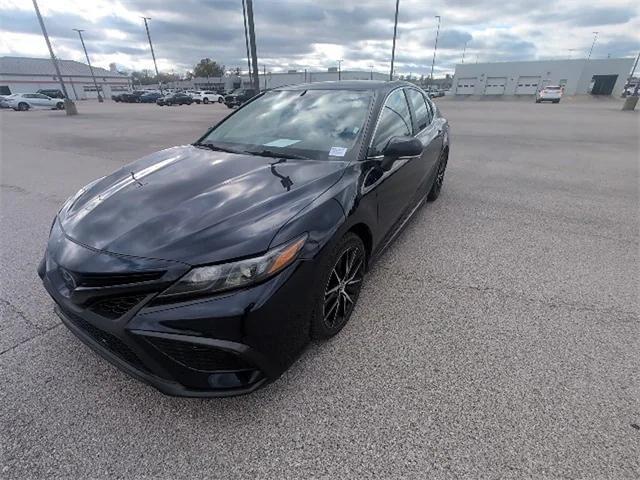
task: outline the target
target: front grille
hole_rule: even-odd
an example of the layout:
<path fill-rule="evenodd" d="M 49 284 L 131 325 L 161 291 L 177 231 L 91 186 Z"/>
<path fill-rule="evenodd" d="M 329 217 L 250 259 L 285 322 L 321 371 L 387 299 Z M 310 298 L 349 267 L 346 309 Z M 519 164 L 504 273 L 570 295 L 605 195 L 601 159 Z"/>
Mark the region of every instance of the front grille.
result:
<path fill-rule="evenodd" d="M 82 274 L 74 273 L 74 277 L 76 277 L 78 282 L 78 286 L 89 287 L 105 287 L 130 284 L 156 280 L 163 276 L 166 271 L 152 271 L 150 272 L 142 272 L 123 274 Z"/>
<path fill-rule="evenodd" d="M 157 337 L 147 337 L 147 340 L 157 349 L 175 361 L 189 368 L 206 372 L 223 371 L 227 371 L 250 370 L 255 368 L 244 361 L 235 354 L 209 346 Z"/>
<path fill-rule="evenodd" d="M 118 338 L 113 335 L 98 328 L 81 318 L 75 315 L 65 312 L 67 317 L 78 327 L 88 334 L 96 343 L 105 348 L 126 362 L 138 369 L 147 371 L 145 367 L 134 351 L 130 349 L 127 345 Z"/>
<path fill-rule="evenodd" d="M 143 295 L 132 295 L 134 296 L 114 297 L 108 298 L 98 301 L 91 306 L 90 310 L 95 313 L 106 318 L 113 319 L 117 319 L 126 313 L 146 297 Z"/>

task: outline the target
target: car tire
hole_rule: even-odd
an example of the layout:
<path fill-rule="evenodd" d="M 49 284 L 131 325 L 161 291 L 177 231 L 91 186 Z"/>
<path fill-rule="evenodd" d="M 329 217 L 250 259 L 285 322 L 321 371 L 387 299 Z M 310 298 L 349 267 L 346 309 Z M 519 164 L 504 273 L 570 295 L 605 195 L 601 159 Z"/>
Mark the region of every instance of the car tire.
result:
<path fill-rule="evenodd" d="M 64 104 L 63 102 L 59 102 L 56 104 L 56 108 L 59 110 L 64 110 Z"/>
<path fill-rule="evenodd" d="M 164 103 L 166 104 L 164 105 L 168 106 L 172 106 L 172 102 L 168 101 Z"/>
<path fill-rule="evenodd" d="M 219 97 L 218 99 L 218 103 L 223 103 L 224 101 L 222 97 Z"/>
<path fill-rule="evenodd" d="M 446 150 L 441 153 L 440 158 L 438 164 L 436 175 L 430 190 L 427 196 L 427 201 L 432 202 L 436 200 L 439 196 L 443 185 L 444 179 L 445 174 L 448 161 L 448 150 Z"/>
<path fill-rule="evenodd" d="M 318 340 L 330 338 L 338 333 L 348 322 L 359 297 L 366 269 L 366 251 L 362 239 L 354 233 L 349 232 L 326 252 L 321 257 L 320 277 L 317 284 L 322 286 L 313 302 L 314 307 L 311 318 L 310 338 Z"/>
<path fill-rule="evenodd" d="M 208 104 L 209 103 L 209 99 L 205 97 L 203 100 L 204 105 L 205 104 Z"/>
<path fill-rule="evenodd" d="M 200 100 L 195 100 L 195 103 L 199 105 L 201 102 Z"/>
<path fill-rule="evenodd" d="M 540 102 L 541 104 L 541 100 L 538 99 L 537 98 L 535 103 L 539 104 Z"/>
<path fill-rule="evenodd" d="M 28 104 L 24 102 L 20 102 L 17 107 L 17 110 L 20 111 L 26 111 L 30 108 Z"/>
<path fill-rule="evenodd" d="M 560 100 L 554 100 L 553 104 L 554 103 L 556 104 L 560 103 Z"/>

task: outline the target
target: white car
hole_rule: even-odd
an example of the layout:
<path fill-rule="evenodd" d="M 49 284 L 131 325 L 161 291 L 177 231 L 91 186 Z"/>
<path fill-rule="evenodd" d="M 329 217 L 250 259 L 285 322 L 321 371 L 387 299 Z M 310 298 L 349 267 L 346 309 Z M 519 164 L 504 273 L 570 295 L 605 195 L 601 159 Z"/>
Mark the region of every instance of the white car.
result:
<path fill-rule="evenodd" d="M 202 103 L 207 104 L 211 102 L 223 103 L 224 99 L 222 95 L 220 95 L 213 91 L 190 91 L 186 93 L 188 93 L 197 104 Z"/>
<path fill-rule="evenodd" d="M 560 86 L 547 86 L 543 88 L 543 89 L 536 93 L 536 103 L 540 103 L 545 101 L 549 101 L 553 103 L 559 103 L 562 97 L 563 92 L 563 88 Z"/>
<path fill-rule="evenodd" d="M 5 99 L 7 106 L 17 111 L 26 111 L 30 109 L 64 109 L 64 103 L 62 99 L 54 99 L 43 94 L 33 93 L 18 93 L 10 96 Z"/>

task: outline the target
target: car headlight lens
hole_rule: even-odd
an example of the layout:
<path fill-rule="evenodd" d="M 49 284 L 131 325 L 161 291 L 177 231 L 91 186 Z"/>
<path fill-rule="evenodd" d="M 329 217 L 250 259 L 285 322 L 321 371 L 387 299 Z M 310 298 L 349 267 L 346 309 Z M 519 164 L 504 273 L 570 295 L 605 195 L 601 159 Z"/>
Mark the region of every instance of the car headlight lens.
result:
<path fill-rule="evenodd" d="M 277 273 L 293 262 L 305 243 L 308 234 L 305 234 L 291 241 L 272 249 L 262 256 L 229 263 L 194 268 L 158 296 L 162 298 L 187 295 L 219 292 L 247 286 L 261 281 Z"/>

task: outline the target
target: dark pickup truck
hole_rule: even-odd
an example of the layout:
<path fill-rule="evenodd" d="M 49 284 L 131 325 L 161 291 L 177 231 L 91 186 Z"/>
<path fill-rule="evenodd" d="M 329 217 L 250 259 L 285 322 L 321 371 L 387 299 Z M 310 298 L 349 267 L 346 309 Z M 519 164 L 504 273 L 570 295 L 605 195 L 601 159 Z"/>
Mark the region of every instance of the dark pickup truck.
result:
<path fill-rule="evenodd" d="M 238 107 L 259 93 L 259 92 L 253 89 L 245 89 L 241 88 L 235 90 L 229 94 L 224 97 L 224 101 L 227 107 L 230 108 Z"/>

